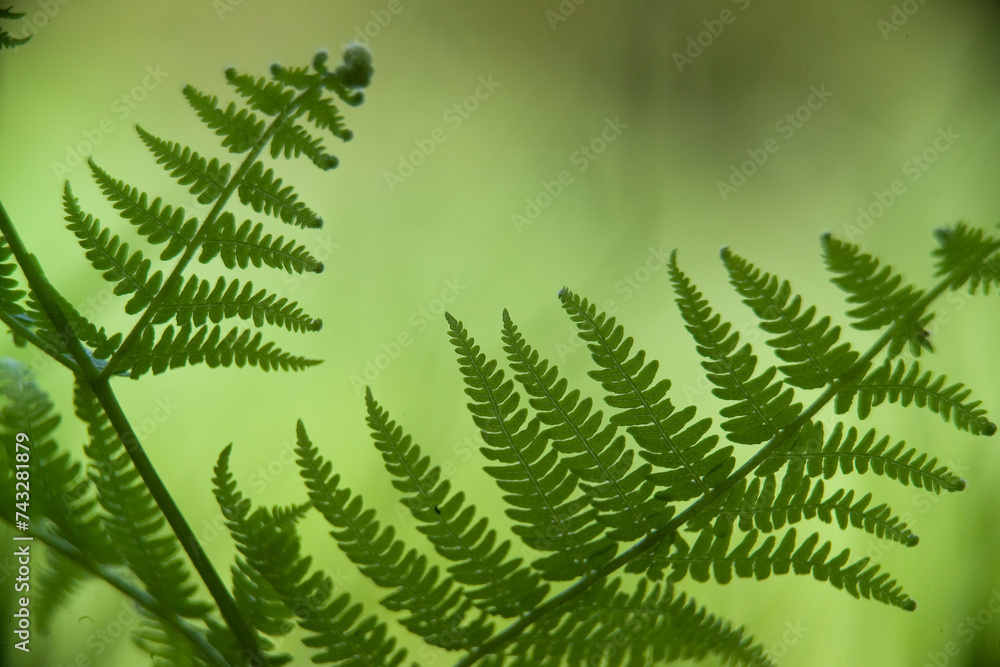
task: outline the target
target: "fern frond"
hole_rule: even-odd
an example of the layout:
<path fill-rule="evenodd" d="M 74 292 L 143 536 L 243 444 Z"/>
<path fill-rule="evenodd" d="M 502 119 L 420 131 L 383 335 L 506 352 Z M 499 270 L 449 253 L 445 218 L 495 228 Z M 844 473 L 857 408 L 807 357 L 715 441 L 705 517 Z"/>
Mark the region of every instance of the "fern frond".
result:
<path fill-rule="evenodd" d="M 245 176 L 238 189 L 240 199 L 244 204 L 252 207 L 256 212 L 271 215 L 289 224 L 293 224 L 305 228 L 321 228 L 324 220 L 301 202 L 291 186 L 283 186 L 282 178 L 276 178 L 272 169 L 265 170 L 262 162 L 255 162 Z"/>
<path fill-rule="evenodd" d="M 312 94 L 307 94 L 303 99 L 303 105 L 307 112 L 307 119 L 320 129 L 329 131 L 334 136 L 345 141 L 352 139 L 353 133 L 345 126 L 343 117 L 334 103 L 317 91 Z"/>
<path fill-rule="evenodd" d="M 74 393 L 75 412 L 87 426 L 89 440 L 84 449 L 93 462 L 91 475 L 103 513 L 103 523 L 112 542 L 131 569 L 158 603 L 183 617 L 201 617 L 210 609 L 209 605 L 193 597 L 197 587 L 192 581 L 187 564 L 181 559 L 179 543 L 175 537 L 164 533 L 165 520 L 146 486 L 140 477 L 94 394 L 77 382 Z"/>
<path fill-rule="evenodd" d="M 441 556 L 456 563 L 448 568 L 455 580 L 465 585 L 479 587 L 467 592 L 467 596 L 484 611 L 504 617 L 512 617 L 538 604 L 546 595 L 548 587 L 540 582 L 538 573 L 521 566 L 521 559 L 504 560 L 511 546 L 508 540 L 494 547 L 498 539 L 485 517 L 475 522 L 475 508 L 464 504 L 465 496 L 461 491 L 449 496 L 451 486 L 449 481 L 441 478 L 441 468 L 432 466 L 429 456 L 421 456 L 421 450 L 403 430 L 374 399 L 369 389 L 366 393 L 367 420 L 375 444 L 382 454 L 387 470 L 394 476 L 393 485 L 407 495 L 401 501 L 421 524 L 418 528 L 426 536 Z"/>
<path fill-rule="evenodd" d="M 31 607 L 33 619 L 42 634 L 50 634 L 55 613 L 69 601 L 78 590 L 81 583 L 90 577 L 90 573 L 78 564 L 56 552 L 49 550 L 46 554 L 46 563 L 33 574 Z"/>
<path fill-rule="evenodd" d="M 17 277 L 18 267 L 16 262 L 12 261 L 13 253 L 5 237 L 0 234 L 0 311 L 9 316 L 15 317 L 24 313 L 22 302 L 26 294 L 26 290 L 20 289 L 21 284 Z"/>
<path fill-rule="evenodd" d="M 822 476 L 829 480 L 839 471 L 844 474 L 855 472 L 862 475 L 869 471 L 896 481 L 905 486 L 910 484 L 938 494 L 942 489 L 950 492 L 963 490 L 966 486 L 965 481 L 955 475 L 945 466 L 938 466 L 936 457 L 928 459 L 927 453 L 917 453 L 914 447 L 904 451 L 905 442 L 901 441 L 889 448 L 890 437 L 884 436 L 876 443 L 876 434 L 873 429 L 866 432 L 859 440 L 857 428 L 851 427 L 844 433 L 844 424 L 838 421 L 824 445 L 823 424 L 818 422 L 808 437 L 798 439 L 793 449 L 784 455 L 791 465 L 803 470 L 810 477 Z"/>
<path fill-rule="evenodd" d="M 674 413 L 674 406 L 665 394 L 672 383 L 665 379 L 653 384 L 659 364 L 656 360 L 645 363 L 645 351 L 641 350 L 629 357 L 634 339 L 625 336 L 623 327 L 587 301 L 564 288 L 559 294 L 562 305 L 579 329 L 578 336 L 588 344 L 592 357 L 601 370 L 588 372 L 590 376 L 600 382 L 609 395 L 604 399 L 608 404 L 623 411 L 609 417 L 612 424 L 624 426 L 642 449 L 641 456 L 666 472 L 655 472 L 650 479 L 666 489 L 659 495 L 672 501 L 685 500 L 706 494 L 714 486 L 723 481 L 735 465 L 731 446 L 715 449 L 719 438 L 714 435 L 703 437 L 712 424 L 709 418 L 687 425 L 695 416 L 696 408 L 691 406 Z"/>
<path fill-rule="evenodd" d="M 145 237 L 149 243 L 155 245 L 163 243 L 167 244 L 160 256 L 160 260 L 168 260 L 180 254 L 190 246 L 198 227 L 198 220 L 194 218 L 185 219 L 185 209 L 162 204 L 162 200 L 158 197 L 149 204 L 147 194 L 121 181 L 113 178 L 92 160 L 87 160 L 94 178 L 105 196 L 122 217 L 135 226 L 139 234 Z"/>
<path fill-rule="evenodd" d="M 319 138 L 314 137 L 303 127 L 290 121 L 285 121 L 276 128 L 270 144 L 271 156 L 276 158 L 282 154 L 287 158 L 297 157 L 304 154 L 317 166 L 322 169 L 327 170 L 334 168 L 338 165 L 338 159 L 334 156 L 329 154 Z"/>
<path fill-rule="evenodd" d="M 730 282 L 743 297 L 744 301 L 762 321 L 759 328 L 772 335 L 767 343 L 776 349 L 776 356 L 789 363 L 778 368 L 786 375 L 788 384 L 807 389 L 817 388 L 831 384 L 849 370 L 860 355 L 847 342 L 837 345 L 841 330 L 839 326 L 831 326 L 831 318 L 824 316 L 814 323 L 816 308 L 810 306 L 803 311 L 801 297 L 792 295 L 788 281 L 782 281 L 768 273 L 763 273 L 747 261 L 724 248 L 722 252 L 723 261 L 730 275 Z"/>
<path fill-rule="evenodd" d="M 146 329 L 138 343 L 125 359 L 131 377 L 136 378 L 149 371 L 158 374 L 172 368 L 203 363 L 211 367 L 236 365 L 242 367 L 248 364 L 266 371 L 279 369 L 296 371 L 319 364 L 319 360 L 309 359 L 282 351 L 271 342 L 264 343 L 260 331 L 254 334 L 249 330 L 231 329 L 224 337 L 220 326 L 202 326 L 194 330 L 191 325 L 187 324 L 175 329 L 173 325 L 168 325 L 157 338 L 152 327 Z"/>
<path fill-rule="evenodd" d="M 715 502 L 686 527 L 692 531 L 714 531 L 717 535 L 730 530 L 737 520 L 741 532 L 748 532 L 755 527 L 762 532 L 768 533 L 805 519 L 817 518 L 827 524 L 836 523 L 843 531 L 850 525 L 882 538 L 898 542 L 907 546 L 915 546 L 919 539 L 898 516 L 894 516 L 890 508 L 884 504 L 869 508 L 873 496 L 869 493 L 855 502 L 855 490 L 838 489 L 827 497 L 823 480 L 814 480 L 803 474 L 801 467 L 789 467 L 778 491 L 773 474 L 763 478 L 758 477 L 748 484 L 745 478 L 740 480 L 727 495 Z M 711 525 L 714 516 L 717 520 Z"/>
<path fill-rule="evenodd" d="M 961 221 L 952 228 L 940 228 L 934 232 L 940 246 L 933 253 L 938 258 L 936 275 L 951 277 L 950 289 L 957 290 L 968 284 L 969 293 L 974 294 L 981 285 L 986 295 L 994 284 L 1000 285 L 1000 256 L 997 251 L 1000 250 L 1000 240 L 987 235 L 980 229 L 973 228 Z"/>
<path fill-rule="evenodd" d="M 20 38 L 16 38 L 6 31 L 0 28 L 0 49 L 9 48 L 15 48 L 28 42 L 31 37 Z M 0 19 L 19 19 L 24 17 L 25 13 L 16 12 L 9 8 L 0 8 Z"/>
<path fill-rule="evenodd" d="M 703 582 L 713 579 L 723 584 L 730 582 L 733 576 L 763 580 L 774 574 L 810 574 L 819 581 L 829 581 L 831 585 L 858 598 L 873 599 L 911 612 L 917 605 L 887 573 L 879 574 L 880 565 L 869 565 L 870 558 L 864 557 L 849 565 L 850 549 L 845 549 L 831 559 L 832 544 L 828 541 L 816 550 L 820 537 L 815 532 L 797 546 L 796 528 L 789 528 L 779 543 L 775 536 L 768 536 L 755 551 L 751 552 L 761 532 L 756 529 L 751 530 L 737 546 L 729 549 L 731 532 L 717 536 L 711 531 L 703 531 L 691 547 L 678 535 L 670 546 L 668 556 L 665 547 L 648 556 L 641 556 L 634 561 L 649 567 L 650 576 L 658 577 L 664 568 L 670 568 L 669 580 L 677 582 L 689 575 L 695 580 Z"/>
<path fill-rule="evenodd" d="M 389 610 L 410 612 L 400 622 L 405 627 L 431 644 L 452 650 L 474 648 L 491 634 L 492 626 L 486 624 L 485 615 L 463 626 L 472 605 L 463 588 L 450 577 L 440 577 L 437 566 L 428 568 L 426 558 L 396 539 L 393 527 L 381 529 L 373 510 L 366 510 L 361 497 L 340 486 L 340 475 L 332 475 L 332 464 L 321 457 L 316 447 L 308 438 L 303 423 L 299 421 L 297 427 L 297 462 L 313 505 L 334 529 L 331 533 L 341 550 L 358 566 L 360 571 L 380 587 L 395 589 L 379 602 Z"/>
<path fill-rule="evenodd" d="M 460 368 L 467 386 L 466 393 L 474 400 L 468 406 L 487 446 L 482 449 L 484 456 L 501 464 L 483 468 L 507 494 L 503 499 L 512 506 L 504 512 L 517 523 L 512 530 L 531 548 L 555 553 L 532 563 L 548 580 L 565 580 L 578 577 L 613 558 L 617 545 L 602 534 L 604 527 L 594 520 L 596 513 L 585 494 L 573 497 L 578 481 L 567 468 L 557 465 L 558 455 L 554 450 L 545 451 L 545 438 L 539 436 L 539 421 L 533 418 L 525 425 L 527 409 L 517 409 L 521 398 L 493 360 L 488 360 L 458 320 L 446 313 L 452 342 L 458 354 Z"/>
<path fill-rule="evenodd" d="M 201 249 L 200 262 L 207 263 L 219 255 L 227 268 L 247 268 L 251 263 L 258 268 L 264 265 L 272 268 L 283 269 L 289 273 L 322 272 L 324 266 L 310 254 L 304 246 L 298 245 L 292 240 L 286 242 L 284 236 L 273 238 L 271 234 L 263 234 L 263 223 L 252 224 L 251 220 L 245 220 L 237 230 L 234 216 L 228 212 L 224 212 L 219 218 L 207 234 Z"/>
<path fill-rule="evenodd" d="M 923 291 L 902 282 L 902 277 L 894 272 L 890 266 L 881 267 L 878 260 L 855 245 L 835 239 L 829 234 L 823 234 L 822 241 L 824 260 L 829 270 L 837 275 L 831 281 L 849 294 L 846 302 L 859 305 L 846 314 L 856 320 L 851 326 L 860 330 L 877 330 L 894 324 L 902 325 L 890 343 L 887 354 L 891 358 L 897 356 L 907 344 L 913 356 L 919 356 L 923 349 L 933 350 L 925 328 L 933 316 L 911 312 L 924 295 Z"/>
<path fill-rule="evenodd" d="M 363 608 L 361 604 L 352 604 L 348 594 L 330 599 L 334 586 L 330 577 L 320 570 L 309 574 L 312 558 L 301 555 L 300 540 L 292 525 L 267 522 L 261 524 L 249 539 L 255 548 L 244 553 L 248 563 L 274 590 L 286 606 L 296 614 L 300 626 L 312 634 L 302 641 L 307 646 L 323 650 L 312 657 L 314 663 L 341 665 L 345 667 L 398 667 L 406 658 L 406 649 L 396 649 L 396 640 L 388 635 L 387 626 L 373 615 L 362 618 Z"/>
<path fill-rule="evenodd" d="M 238 93 L 247 100 L 249 106 L 271 116 L 277 116 L 289 106 L 295 97 L 295 92 L 290 90 L 280 83 L 266 80 L 262 77 L 256 79 L 249 75 L 242 74 L 233 68 L 229 68 L 225 72 L 227 82 L 234 86 Z"/>
<path fill-rule="evenodd" d="M 128 244 L 123 242 L 106 228 L 102 227 L 98 219 L 82 211 L 67 182 L 64 188 L 63 202 L 69 229 L 75 234 L 88 259 L 96 270 L 103 272 L 102 277 L 109 282 L 116 283 L 114 293 L 118 295 L 134 294 L 125 306 L 125 311 L 130 314 L 139 313 L 153 301 L 163 281 L 162 272 L 157 271 L 150 276 L 151 263 L 138 251 L 130 254 Z"/>
<path fill-rule="evenodd" d="M 57 535 L 101 563 L 111 564 L 120 562 L 97 515 L 97 506 L 91 485 L 82 471 L 82 466 L 56 444 L 54 433 L 61 420 L 48 394 L 41 389 L 26 366 L 11 359 L 0 359 L 0 394 L 6 401 L 0 412 L 0 436 L 9 462 L 25 463 L 24 457 L 18 457 L 15 442 L 19 442 L 18 433 L 27 435 L 30 454 L 27 460 L 28 484 L 27 497 L 9 496 L 8 501 L 29 502 L 32 517 L 42 516 L 55 526 Z"/>
<path fill-rule="evenodd" d="M 257 118 L 255 114 L 245 109 L 238 109 L 235 103 L 230 103 L 224 112 L 218 106 L 218 97 L 204 94 L 190 85 L 186 85 L 182 92 L 202 120 L 222 138 L 222 146 L 228 148 L 233 153 L 244 153 L 250 151 L 264 135 L 265 123 Z"/>
<path fill-rule="evenodd" d="M 790 387 L 783 390 L 783 382 L 774 379 L 777 371 L 773 366 L 754 376 L 757 360 L 749 344 L 744 344 L 738 351 L 739 333 L 732 330 L 732 325 L 713 313 L 707 301 L 676 264 L 676 253 L 672 253 L 668 266 L 668 270 L 677 297 L 676 302 L 688 329 L 695 340 L 699 354 L 707 359 L 700 363 L 708 373 L 707 378 L 717 387 L 711 391 L 716 397 L 736 403 L 722 409 L 719 415 L 729 418 L 721 424 L 730 441 L 740 444 L 758 444 L 773 438 L 796 419 L 803 409 L 801 403 L 793 403 L 794 391 Z"/>
<path fill-rule="evenodd" d="M 898 360 L 894 368 L 889 361 L 873 370 L 858 383 L 845 388 L 836 405 L 837 412 L 842 414 L 848 410 L 855 393 L 858 400 L 857 407 L 859 419 L 866 419 L 872 408 L 884 402 L 897 403 L 905 407 L 913 403 L 919 407 L 926 407 L 940 416 L 946 422 L 950 421 L 959 429 L 975 435 L 993 435 L 997 429 L 996 425 L 986 418 L 986 410 L 980 407 L 981 401 L 966 401 L 972 392 L 959 382 L 945 387 L 946 375 L 934 376 L 929 370 L 921 374 L 919 363 L 914 361 L 907 372 L 907 364 L 902 360 Z"/>
<path fill-rule="evenodd" d="M 286 635 L 294 628 L 294 614 L 271 584 L 246 561 L 246 554 L 255 554 L 258 547 L 254 536 L 270 526 L 272 517 L 262 510 L 252 511 L 251 503 L 238 489 L 229 467 L 232 445 L 228 445 L 221 453 L 214 469 L 213 490 L 227 527 L 238 549 L 245 558 L 238 558 L 231 569 L 234 599 L 248 621 L 258 632 L 274 637 Z M 217 643 L 229 636 L 220 628 L 215 631 Z M 266 651 L 272 649 L 274 645 L 263 637 L 259 638 Z M 276 656 L 270 655 L 270 664 L 280 664 Z M 289 525 L 279 519 L 276 525 Z"/>
<path fill-rule="evenodd" d="M 136 606 L 140 619 L 137 627 L 132 630 L 131 639 L 151 660 L 149 664 L 153 667 L 207 667 L 208 665 L 199 655 L 195 647 L 190 644 L 183 635 L 140 607 Z"/>
<path fill-rule="evenodd" d="M 175 319 L 178 325 L 200 327 L 208 321 L 219 323 L 226 319 L 236 317 L 253 322 L 259 328 L 265 323 L 284 327 L 291 331 L 319 331 L 323 322 L 306 315 L 297 303 L 264 290 L 254 291 L 253 282 L 248 282 L 241 287 L 239 280 L 228 281 L 220 276 L 213 287 L 211 283 L 192 275 L 185 284 L 177 283 L 178 287 L 161 298 L 161 305 L 152 321 L 153 325 Z"/>
<path fill-rule="evenodd" d="M 566 664 L 600 667 L 652 665 L 683 660 L 702 660 L 712 652 L 722 660 L 722 664 L 745 665 L 749 667 L 774 667 L 761 644 L 754 645 L 752 636 L 709 613 L 685 594 L 675 595 L 672 586 L 655 585 L 647 592 L 646 580 L 640 580 L 633 594 L 620 591 L 622 581 L 617 578 L 591 588 L 568 613 L 560 618 L 544 619 L 515 643 L 510 652 L 517 655 L 510 667 L 559 667 Z"/>
<path fill-rule="evenodd" d="M 591 415 L 593 401 L 588 398 L 580 400 L 580 391 L 567 391 L 567 381 L 559 376 L 557 367 L 544 360 L 524 340 L 504 309 L 503 342 L 515 377 L 531 398 L 529 402 L 536 410 L 540 421 L 549 427 L 539 434 L 552 442 L 552 446 L 561 454 L 560 463 L 570 469 L 581 481 L 582 488 L 598 511 L 595 519 L 610 529 L 608 538 L 618 541 L 634 540 L 668 522 L 675 509 L 653 496 L 656 485 L 648 479 L 653 467 L 647 463 L 633 468 L 634 451 L 626 447 L 624 436 L 616 436 L 617 425 L 609 423 L 602 430 L 603 414 L 600 410 Z"/>
<path fill-rule="evenodd" d="M 210 161 L 191 149 L 178 143 L 161 139 L 147 132 L 141 126 L 136 125 L 137 132 L 143 142 L 156 158 L 156 162 L 162 166 L 182 185 L 189 186 L 190 193 L 198 196 L 198 201 L 203 204 L 208 204 L 216 200 L 224 190 L 230 178 L 231 166 L 214 158 Z"/>

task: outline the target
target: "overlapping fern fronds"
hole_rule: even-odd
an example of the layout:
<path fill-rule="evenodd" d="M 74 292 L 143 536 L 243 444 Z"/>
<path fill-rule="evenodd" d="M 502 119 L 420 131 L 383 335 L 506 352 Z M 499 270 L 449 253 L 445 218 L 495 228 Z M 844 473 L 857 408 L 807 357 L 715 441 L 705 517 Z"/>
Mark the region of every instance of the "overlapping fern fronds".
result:
<path fill-rule="evenodd" d="M 298 227 L 318 229 L 324 222 L 277 173 L 260 158 L 266 149 L 272 158 L 305 156 L 324 171 L 333 168 L 338 162 L 305 122 L 339 140 L 351 139 L 331 95 L 343 104 L 358 105 L 371 74 L 370 56 L 361 47 L 351 47 L 337 71 L 327 69 L 325 52 L 318 55 L 310 68 L 288 69 L 275 65 L 270 79 L 249 77 L 230 70 L 226 77 L 250 108 L 231 102 L 222 109 L 217 98 L 186 85 L 183 93 L 200 118 L 222 138 L 222 146 L 239 159 L 233 165 L 218 157 L 206 157 L 184 144 L 162 139 L 138 126 L 140 138 L 159 163 L 207 209 L 200 217 L 126 182 L 91 159 L 87 163 L 97 187 L 121 218 L 132 226 L 141 241 L 133 247 L 111 226 L 85 209 L 67 181 L 62 194 L 66 220 L 94 268 L 113 286 L 114 295 L 129 296 L 124 311 L 138 318 L 129 331 L 106 333 L 85 321 L 97 334 L 79 337 L 89 355 L 100 360 L 100 376 L 125 375 L 132 377 L 200 363 L 225 366 L 250 364 L 265 369 L 300 370 L 318 362 L 282 350 L 256 329 L 272 324 L 294 332 L 317 331 L 322 324 L 287 296 L 227 277 L 203 278 L 190 271 L 192 262 L 229 268 L 266 267 L 290 273 L 321 272 L 324 266 L 304 246 L 285 234 L 269 233 L 263 223 L 239 218 L 229 207 L 233 196 L 252 211 Z M 26 310 L 14 290 L 3 293 L 7 317 L 20 316 L 15 335 L 52 339 L 55 326 L 39 311 Z M 253 326 L 225 329 L 212 325 L 240 320 Z M 147 246 L 160 248 L 158 260 L 150 256 Z M 57 350 L 66 359 L 69 350 Z"/>
<path fill-rule="evenodd" d="M 366 401 L 371 434 L 406 507 L 433 549 L 449 563 L 445 577 L 431 563 L 432 553 L 409 546 L 347 490 L 299 423 L 299 464 L 312 504 L 332 524 L 335 542 L 374 584 L 393 590 L 382 602 L 403 627 L 430 644 L 460 654 L 456 666 L 659 664 L 714 654 L 731 664 L 769 665 L 774 663 L 743 629 L 721 620 L 676 589 L 687 578 L 724 584 L 736 577 L 764 580 L 774 575 L 803 574 L 857 596 L 912 611 L 917 605 L 899 582 L 868 557 L 858 558 L 808 528 L 811 521 L 856 530 L 912 548 L 919 540 L 910 526 L 873 492 L 861 494 L 850 486 L 850 474 L 873 475 L 933 493 L 962 491 L 966 483 L 931 456 L 892 438 L 821 416 L 824 407 L 842 415 L 858 400 L 858 419 L 867 419 L 871 406 L 886 401 L 931 408 L 970 435 L 992 435 L 996 428 L 966 389 L 919 369 L 900 355 L 933 352 L 925 332 L 915 336 L 935 295 L 962 287 L 986 269 L 961 268 L 967 279 L 948 277 L 930 290 L 918 290 L 860 249 L 827 236 L 822 239 L 834 283 L 846 291 L 858 329 L 883 332 L 879 340 L 862 354 L 841 340 L 842 330 L 792 293 L 788 282 L 759 270 L 727 249 L 722 257 L 734 285 L 757 316 L 782 365 L 763 366 L 751 346 L 708 303 L 672 255 L 668 267 L 678 307 L 722 406 L 720 427 L 696 418 L 696 406 L 675 407 L 658 365 L 625 334 L 624 327 L 587 300 L 564 289 L 559 296 L 597 365 L 590 375 L 599 384 L 611 413 L 609 418 L 531 347 L 505 310 L 500 334 L 514 379 L 482 350 L 459 320 L 446 316 L 469 399 L 468 409 L 484 440 L 485 472 L 497 481 L 528 562 L 507 557 L 513 549 L 475 508 L 368 391 Z M 344 624 L 304 625 L 316 646 L 339 646 L 341 654 L 317 653 L 316 661 L 363 665 L 359 646 L 343 647 Z M 300 583 L 310 562 L 299 559 L 295 537 L 274 526 L 269 534 L 286 545 Z M 262 591 L 274 583 L 260 559 L 242 571 Z M 719 444 L 719 430 L 732 442 L 754 450 L 737 470 L 732 446 Z M 233 534 L 245 553 L 260 547 L 245 528 Z M 392 641 L 372 648 L 403 662 Z M 990 261 L 992 241 L 978 236 L 982 261 Z M 568 581 L 568 587 L 552 594 L 545 581 Z M 815 392 L 808 408 L 795 392 Z M 617 570 L 644 576 L 608 579 Z"/>
<path fill-rule="evenodd" d="M 214 494 L 237 552 L 227 585 L 218 579 L 125 421 L 107 382 L 197 364 L 300 370 L 316 362 L 279 349 L 259 331 L 268 324 L 294 332 L 317 331 L 322 324 L 290 298 L 243 280 L 197 275 L 191 263 L 243 270 L 252 266 L 290 273 L 319 272 L 324 266 L 303 244 L 226 208 L 233 197 L 253 212 L 302 229 L 319 228 L 323 218 L 262 157 L 303 157 L 325 171 L 338 163 L 325 142 L 351 138 L 335 101 L 355 106 L 372 72 L 367 52 L 353 47 L 332 73 L 322 55 L 306 68 L 273 67 L 269 79 L 226 71 L 241 104 L 185 87 L 184 96 L 233 157 L 233 164 L 138 129 L 157 162 L 208 211 L 202 216 L 138 189 L 92 161 L 88 165 L 99 190 L 140 241 L 131 243 L 84 208 L 68 183 L 62 193 L 67 222 L 89 260 L 136 321 L 129 331 L 109 332 L 82 316 L 48 283 L 0 208 L 0 317 L 20 344 L 30 343 L 75 372 L 75 413 L 87 427 L 88 476 L 54 441 L 58 418 L 49 399 L 17 364 L 0 365 L 3 492 L 17 497 L 21 464 L 33 480 L 39 520 L 24 528 L 50 549 L 40 592 L 44 623 L 82 577 L 96 574 L 132 598 L 142 619 L 132 638 L 159 665 L 280 665 L 292 661 L 282 642 L 298 634 L 315 663 L 363 667 L 414 665 L 401 633 L 412 634 L 427 665 L 446 657 L 458 667 L 534 667 L 650 665 L 715 656 L 727 664 L 761 667 L 776 663 L 743 627 L 721 619 L 680 590 L 686 580 L 726 584 L 736 577 L 765 580 L 774 575 L 803 574 L 855 596 L 912 611 L 917 603 L 883 566 L 819 536 L 820 523 L 915 547 L 919 537 L 889 505 L 851 487 L 851 475 L 864 474 L 937 494 L 962 491 L 966 483 L 922 448 L 847 421 L 853 407 L 860 423 L 881 403 L 928 408 L 968 436 L 991 436 L 997 429 L 971 390 L 909 358 L 934 352 L 927 329 L 934 299 L 950 289 L 986 294 L 1000 284 L 1000 241 L 963 223 L 938 233 L 938 284 L 921 290 L 859 247 L 824 235 L 823 254 L 834 284 L 846 293 L 851 327 L 879 336 L 867 349 L 856 348 L 845 329 L 793 291 L 790 283 L 725 248 L 721 258 L 730 282 L 756 319 L 775 358 L 767 360 L 706 299 L 672 254 L 667 268 L 681 320 L 692 337 L 718 405 L 683 405 L 660 364 L 595 303 L 565 288 L 557 296 L 594 362 L 590 377 L 603 409 L 530 344 L 505 309 L 499 333 L 509 372 L 450 313 L 445 318 L 489 476 L 498 484 L 511 530 L 479 511 L 368 390 L 365 407 L 372 440 L 425 544 L 416 545 L 377 515 L 335 472 L 339 450 L 312 442 L 300 420 L 294 452 L 306 493 L 300 502 L 264 508 L 243 495 L 230 466 L 234 447 L 224 448 L 214 469 Z M 367 610 L 330 575 L 339 551 L 382 596 L 380 612 Z M 300 530 L 315 509 L 337 548 L 306 556 Z M 206 604 L 182 547 L 217 605 Z M 33 444 L 26 459 L 15 444 L 22 437 Z"/>

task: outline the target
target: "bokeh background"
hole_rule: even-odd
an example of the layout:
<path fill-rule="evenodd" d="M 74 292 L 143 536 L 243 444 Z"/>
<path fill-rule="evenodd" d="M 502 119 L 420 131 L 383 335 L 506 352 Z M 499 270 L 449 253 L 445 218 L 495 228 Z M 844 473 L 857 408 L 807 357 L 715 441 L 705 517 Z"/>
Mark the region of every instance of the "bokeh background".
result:
<path fill-rule="evenodd" d="M 60 189 L 67 178 L 85 206 L 128 237 L 128 228 L 103 201 L 80 160 L 92 157 L 113 175 L 192 210 L 195 200 L 155 165 L 133 131 L 134 123 L 214 157 L 226 155 L 179 94 L 185 83 L 232 100 L 221 73 L 227 66 L 262 75 L 270 64 L 303 65 L 322 47 L 336 55 L 352 39 L 368 42 L 377 72 L 365 105 L 345 112 L 356 139 L 335 148 L 342 166 L 325 175 L 303 162 L 274 165 L 328 224 L 321 232 L 296 234 L 328 268 L 303 280 L 253 273 L 254 280 L 298 301 L 325 322 L 321 333 L 304 336 L 268 331 L 284 347 L 326 362 L 302 374 L 264 374 L 254 368 L 213 371 L 197 366 L 118 385 L 119 394 L 161 474 L 220 569 L 226 570 L 234 553 L 211 493 L 211 469 L 221 449 L 232 441 L 236 479 L 256 504 L 300 501 L 306 494 L 290 462 L 295 420 L 300 418 L 352 488 L 417 545 L 422 540 L 400 506 L 364 423 L 365 384 L 482 510 L 504 525 L 499 491 L 483 472 L 442 310 L 460 317 L 488 354 L 500 358 L 499 328 L 504 307 L 534 346 L 594 396 L 598 390 L 555 294 L 565 285 L 610 309 L 674 382 L 674 402 L 715 410 L 659 257 L 671 249 L 716 309 L 740 328 L 752 318 L 727 285 L 717 252 L 725 245 L 785 279 L 826 313 L 842 318 L 843 302 L 822 267 L 818 238 L 824 230 L 858 242 L 923 287 L 932 284 L 932 229 L 961 220 L 992 228 L 998 218 L 998 4 L 991 1 L 879 0 L 836 3 L 735 1 L 446 3 L 438 0 L 152 2 L 41 0 L 12 3 L 30 16 L 7 30 L 34 38 L 18 51 L 0 53 L 0 197 L 29 247 L 70 300 L 108 328 L 127 328 L 130 321 L 88 264 L 62 221 Z M 1000 457 L 995 442 L 961 433 L 929 412 L 889 406 L 877 409 L 872 424 L 951 464 L 970 483 L 966 492 L 942 498 L 871 476 L 850 478 L 849 485 L 876 492 L 922 536 L 917 548 L 888 547 L 864 532 L 819 528 L 842 545 L 881 562 L 920 604 L 914 614 L 855 598 L 809 578 L 790 576 L 720 585 L 684 584 L 710 610 L 744 625 L 785 665 L 1000 665 L 1000 572 Z M 12 655 L 5 631 L 6 664 L 47 666 L 150 664 L 121 632 L 135 619 L 110 587 L 93 581 L 58 616 L 51 636 L 35 636 L 30 656 Z M 938 351 L 925 365 L 967 383 L 988 408 L 1000 405 L 996 336 L 999 304 L 992 298 L 941 300 L 932 338 Z M 306 547 L 339 584 L 370 606 L 381 594 L 356 574 L 314 517 L 305 522 Z M 85 433 L 71 415 L 68 373 L 2 341 L 0 352 L 30 363 L 64 414 L 59 440 L 78 453 Z M 12 596 L 8 555 L 0 595 Z M 850 330 L 846 337 L 862 346 L 872 338 Z M 432 655 L 423 664 L 451 664 L 448 656 Z"/>

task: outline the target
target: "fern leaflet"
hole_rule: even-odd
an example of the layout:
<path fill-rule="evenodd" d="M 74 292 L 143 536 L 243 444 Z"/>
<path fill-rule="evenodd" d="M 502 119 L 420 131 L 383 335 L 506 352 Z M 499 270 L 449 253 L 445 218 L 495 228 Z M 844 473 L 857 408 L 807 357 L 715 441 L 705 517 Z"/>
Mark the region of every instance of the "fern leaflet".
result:
<path fill-rule="evenodd" d="M 465 495 L 460 491 L 449 497 L 450 483 L 442 479 L 440 467 L 431 467 L 429 456 L 420 457 L 420 449 L 375 401 L 369 389 L 366 396 L 368 414 L 367 419 L 376 446 L 382 453 L 387 470 L 394 476 L 393 485 L 407 495 L 401 501 L 421 524 L 418 529 L 427 536 L 439 554 L 454 563 L 448 569 L 457 582 L 476 588 L 467 592 L 467 596 L 480 608 L 490 613 L 505 617 L 516 616 L 522 609 L 534 607 L 547 593 L 547 586 L 539 583 L 539 574 L 521 566 L 521 559 L 504 560 L 511 546 L 508 540 L 496 546 L 497 536 L 485 517 L 475 522 L 475 508 L 464 504 Z"/>

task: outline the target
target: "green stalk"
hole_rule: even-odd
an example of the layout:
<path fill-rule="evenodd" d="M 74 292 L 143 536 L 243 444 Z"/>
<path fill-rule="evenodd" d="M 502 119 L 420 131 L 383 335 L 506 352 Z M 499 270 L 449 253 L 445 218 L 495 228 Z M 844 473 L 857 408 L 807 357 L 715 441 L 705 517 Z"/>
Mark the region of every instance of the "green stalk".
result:
<path fill-rule="evenodd" d="M 48 292 L 49 284 L 34 258 L 27 252 L 1 202 L 0 204 L 0 228 L 42 309 L 59 332 L 77 365 L 74 374 L 94 392 L 142 479 L 217 605 L 221 615 L 248 659 L 263 661 L 263 654 L 256 634 L 241 614 L 228 590 L 210 561 L 183 515 L 157 473 L 120 406 L 107 378 L 99 373 L 80 340 L 76 337 L 65 316 Z"/>

